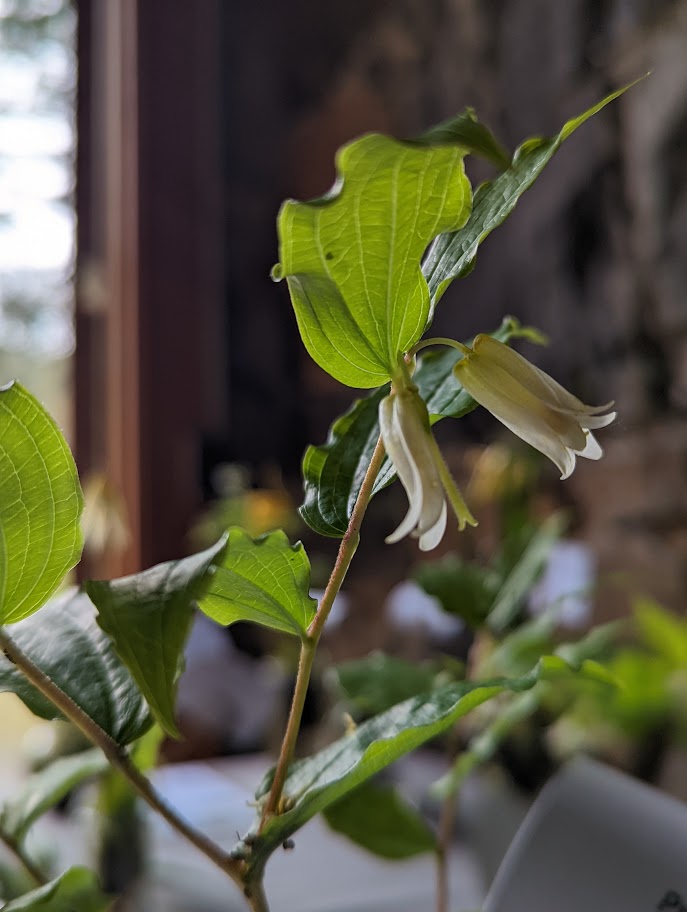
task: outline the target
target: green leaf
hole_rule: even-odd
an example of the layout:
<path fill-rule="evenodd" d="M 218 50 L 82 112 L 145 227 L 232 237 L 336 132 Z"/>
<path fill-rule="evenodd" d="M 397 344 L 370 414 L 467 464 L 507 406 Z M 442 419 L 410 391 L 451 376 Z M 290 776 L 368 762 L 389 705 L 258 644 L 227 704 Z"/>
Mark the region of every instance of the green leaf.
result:
<path fill-rule="evenodd" d="M 146 773 L 157 766 L 160 749 L 165 738 L 165 734 L 162 728 L 158 725 L 154 724 L 132 745 L 130 752 L 130 758 L 136 768 L 141 772 Z"/>
<path fill-rule="evenodd" d="M 380 433 L 378 417 L 379 403 L 390 392 L 387 384 L 364 399 L 356 400 L 348 411 L 334 422 L 330 429 L 326 444 L 319 446 L 311 445 L 306 449 L 302 464 L 305 497 L 299 512 L 304 521 L 319 534 L 339 538 L 345 534 L 356 500 Z M 388 465 L 380 473 L 380 478 L 392 471 Z"/>
<path fill-rule="evenodd" d="M 487 653 L 486 657 L 479 666 L 479 676 L 503 675 L 508 676 L 517 675 L 532 667 L 542 656 L 552 650 L 557 622 L 554 612 L 546 612 L 541 615 L 527 619 L 518 624 L 497 642 L 493 651 Z"/>
<path fill-rule="evenodd" d="M 3 906 L 2 912 L 103 912 L 110 907 L 113 899 L 103 895 L 94 873 L 82 867 L 72 867 L 58 878 L 43 886 L 14 900 Z"/>
<path fill-rule="evenodd" d="M 531 589 L 541 573 L 552 547 L 560 536 L 565 526 L 563 514 L 555 514 L 544 521 L 527 546 L 521 558 L 503 583 L 490 611 L 487 621 L 489 628 L 496 633 L 502 633 L 515 618 L 524 598 Z"/>
<path fill-rule="evenodd" d="M 32 824 L 42 815 L 53 808 L 61 801 L 77 786 L 109 769 L 108 762 L 100 750 L 89 750 L 71 756 L 60 758 L 29 778 L 19 791 L 0 810 L 0 829 L 18 841 L 21 841 Z"/>
<path fill-rule="evenodd" d="M 237 621 L 249 621 L 301 637 L 305 636 L 315 611 L 316 600 L 310 597 L 310 562 L 300 541 L 292 546 L 284 532 L 280 530 L 268 534 L 254 541 L 240 528 L 231 528 L 228 533 L 228 543 L 221 563 L 215 567 L 208 586 L 199 601 L 199 606 L 207 615 L 220 624 L 229 625 Z"/>
<path fill-rule="evenodd" d="M 84 711 L 87 715 L 119 744 L 129 744 L 149 728 L 151 720 L 148 708 L 143 697 L 126 668 L 120 662 L 109 639 L 97 624 L 95 608 L 85 593 L 72 589 L 54 598 L 38 613 L 16 624 L 12 631 L 12 638 L 21 651 Z M 34 714 L 49 720 L 62 718 L 56 708 L 34 688 L 6 657 L 0 655 L 0 692 L 8 691 L 16 693 Z"/>
<path fill-rule="evenodd" d="M 393 787 L 368 783 L 363 784 L 326 809 L 324 815 L 327 822 L 333 830 L 349 838 L 356 844 L 378 856 L 392 860 L 406 859 L 430 851 L 435 851 L 437 847 L 436 837 L 421 815 L 404 800 Z"/>
<path fill-rule="evenodd" d="M 405 699 L 433 690 L 437 677 L 437 666 L 427 664 L 419 665 L 377 651 L 364 658 L 345 662 L 335 667 L 332 671 L 333 678 L 344 696 L 361 716 L 368 716 L 380 713 Z"/>
<path fill-rule="evenodd" d="M 360 725 L 356 729 L 309 758 L 294 763 L 289 770 L 283 793 L 284 812 L 268 820 L 253 848 L 251 864 L 260 865 L 271 852 L 312 817 L 372 777 L 397 759 L 446 731 L 471 710 L 506 690 L 521 691 L 532 687 L 550 668 L 541 662 L 531 673 L 515 680 L 500 679 L 484 682 L 459 682 L 407 700 Z M 268 792 L 273 778 L 270 773 L 262 783 L 256 796 L 260 804 Z"/>
<path fill-rule="evenodd" d="M 683 619 L 657 603 L 647 598 L 642 598 L 637 600 L 633 608 L 634 619 L 642 642 L 659 656 L 668 660 L 671 665 L 678 669 L 687 669 L 687 622 Z"/>
<path fill-rule="evenodd" d="M 510 167 L 495 179 L 480 186 L 474 196 L 472 212 L 466 224 L 458 230 L 444 234 L 435 241 L 429 250 L 422 265 L 422 270 L 429 287 L 433 309 L 452 280 L 467 273 L 474 263 L 479 246 L 494 228 L 502 224 L 514 208 L 520 197 L 533 183 L 561 145 L 575 130 L 609 103 L 617 98 L 635 83 L 612 93 L 579 116 L 568 121 L 557 135 L 551 138 L 531 138 L 522 143 L 515 152 Z"/>
<path fill-rule="evenodd" d="M 468 108 L 460 114 L 431 128 L 420 137 L 411 142 L 418 145 L 433 145 L 439 142 L 455 142 L 465 147 L 472 154 L 478 155 L 489 161 L 502 171 L 510 168 L 511 162 L 509 154 L 488 128 L 478 120 L 476 113 L 472 108 Z"/>
<path fill-rule="evenodd" d="M 503 742 L 517 725 L 529 717 L 538 709 L 542 692 L 541 688 L 536 687 L 524 693 L 518 694 L 503 707 L 493 721 L 484 729 L 472 737 L 467 747 L 456 760 L 451 770 L 431 786 L 431 794 L 441 800 L 456 794 L 470 774 L 480 766 L 491 760 Z"/>
<path fill-rule="evenodd" d="M 345 534 L 352 511 L 379 435 L 378 411 L 380 401 L 390 392 L 387 385 L 363 399 L 357 400 L 348 412 L 334 422 L 325 445 L 308 447 L 303 458 L 304 502 L 300 509 L 301 516 L 314 531 L 326 536 L 341 537 Z M 460 386 L 453 373 L 453 367 L 462 355 L 452 347 L 420 357 L 414 380 L 427 404 L 433 424 L 446 417 L 458 418 L 477 407 L 475 400 Z M 531 337 L 531 329 L 520 326 L 517 320 L 508 316 L 491 336 L 503 342 L 524 336 Z M 379 473 L 373 493 L 377 492 L 394 480 L 396 472 L 388 458 Z"/>
<path fill-rule="evenodd" d="M 448 126 L 432 145 L 401 142 L 379 134 L 369 134 L 341 148 L 337 155 L 338 182 L 326 196 L 309 202 L 286 201 L 279 214 L 280 262 L 272 272 L 275 279 L 286 278 L 303 342 L 314 360 L 336 379 L 352 387 L 373 388 L 387 381 L 397 369 L 398 357 L 420 339 L 428 322 L 431 298 L 419 264 L 429 243 L 440 233 L 460 228 L 470 216 L 471 192 L 462 161 L 468 150 L 449 139 Z"/>
<path fill-rule="evenodd" d="M 414 569 L 413 576 L 425 592 L 439 601 L 443 610 L 461 618 L 473 629 L 481 627 L 491 608 L 498 588 L 498 575 L 491 569 L 464 560 L 455 554 L 449 554 L 439 560 L 424 562 Z"/>
<path fill-rule="evenodd" d="M 15 382 L 0 389 L 0 623 L 9 624 L 31 615 L 56 591 L 67 573 L 79 560 L 83 544 L 79 523 L 83 505 L 83 498 L 75 465 L 67 444 L 58 427 L 41 405 L 19 384 Z"/>
<path fill-rule="evenodd" d="M 164 730 L 173 737 L 179 736 L 174 717 L 177 684 L 183 663 L 183 651 L 191 625 L 195 600 L 200 597 L 209 580 L 208 570 L 214 562 L 220 559 L 226 545 L 225 536 L 215 546 L 183 559 L 161 564 L 140 573 L 111 581 L 89 581 L 84 585 L 98 612 L 98 623 L 113 642 L 118 656 L 130 671 L 146 699 L 155 717 Z"/>

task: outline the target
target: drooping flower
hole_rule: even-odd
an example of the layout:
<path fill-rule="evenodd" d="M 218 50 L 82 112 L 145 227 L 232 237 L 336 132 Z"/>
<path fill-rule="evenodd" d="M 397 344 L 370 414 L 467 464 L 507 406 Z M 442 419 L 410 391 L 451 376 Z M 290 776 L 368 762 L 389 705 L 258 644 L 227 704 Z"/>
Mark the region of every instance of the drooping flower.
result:
<path fill-rule="evenodd" d="M 471 348 L 461 346 L 465 356 L 454 366 L 454 374 L 465 390 L 513 432 L 552 460 L 560 470 L 562 479 L 569 477 L 574 469 L 577 455 L 596 460 L 602 456 L 602 450 L 591 431 L 609 425 L 616 417 L 616 412 L 609 412 L 613 402 L 597 407 L 586 405 L 566 390 L 548 375 L 511 348 L 487 335 L 477 335 Z"/>
<path fill-rule="evenodd" d="M 427 408 L 414 386 L 405 386 L 385 397 L 380 404 L 379 415 L 381 434 L 388 455 L 408 496 L 409 508 L 405 518 L 394 532 L 386 538 L 386 543 L 395 543 L 408 534 L 418 538 L 420 550 L 428 551 L 437 546 L 443 536 L 447 522 L 447 498 L 455 513 L 461 530 L 466 524 L 477 525 L 454 482 L 431 432 Z"/>

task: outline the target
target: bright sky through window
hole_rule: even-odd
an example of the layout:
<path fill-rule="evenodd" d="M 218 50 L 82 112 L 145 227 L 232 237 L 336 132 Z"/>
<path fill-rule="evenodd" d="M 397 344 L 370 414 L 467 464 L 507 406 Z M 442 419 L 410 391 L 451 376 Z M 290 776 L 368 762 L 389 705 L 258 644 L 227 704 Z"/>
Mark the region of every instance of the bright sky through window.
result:
<path fill-rule="evenodd" d="M 4 352 L 59 359 L 71 352 L 73 345 L 71 273 L 73 269 L 75 220 L 73 211 L 74 101 L 76 70 L 74 48 L 75 14 L 66 0 L 0 0 L 0 365 Z"/>

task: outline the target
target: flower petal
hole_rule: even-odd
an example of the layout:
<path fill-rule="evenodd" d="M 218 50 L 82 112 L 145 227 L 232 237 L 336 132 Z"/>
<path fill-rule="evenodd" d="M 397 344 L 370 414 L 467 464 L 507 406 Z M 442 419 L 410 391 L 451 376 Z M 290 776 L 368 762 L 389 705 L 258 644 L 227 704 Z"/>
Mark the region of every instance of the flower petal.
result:
<path fill-rule="evenodd" d="M 447 523 L 447 508 L 445 500 L 442 500 L 442 509 L 439 517 L 434 526 L 419 536 L 419 546 L 420 550 L 425 551 L 433 550 L 440 542 L 443 537 Z"/>
<path fill-rule="evenodd" d="M 597 460 L 601 458 L 603 454 L 603 450 L 592 433 L 588 431 L 586 435 L 586 443 L 585 448 L 576 452 L 582 457 L 594 460 Z"/>
<path fill-rule="evenodd" d="M 582 426 L 586 429 L 597 429 L 605 427 L 614 421 L 617 415 L 615 411 L 605 415 L 596 416 L 592 415 L 585 416 L 580 419 Z"/>
<path fill-rule="evenodd" d="M 605 422 L 589 424 L 587 419 L 607 411 L 613 405 L 612 401 L 601 406 L 590 406 L 585 404 L 562 386 L 545 372 L 531 363 L 512 348 L 486 335 L 478 335 L 474 341 L 473 349 L 476 354 L 488 359 L 491 364 L 499 367 L 544 403 L 577 417 L 581 418 L 581 426 L 597 428 L 605 426 L 615 419 L 615 413 L 598 418 L 593 418 L 594 422 Z"/>
<path fill-rule="evenodd" d="M 414 391 L 403 391 L 397 395 L 395 405 L 395 420 L 400 432 L 399 436 L 408 458 L 415 467 L 419 475 L 420 481 L 422 508 L 417 527 L 418 535 L 422 534 L 435 526 L 444 507 L 444 496 L 441 482 L 435 461 L 435 455 L 431 444 L 433 439 L 429 427 L 429 421 L 424 403 Z"/>
<path fill-rule="evenodd" d="M 390 544 L 395 543 L 415 529 L 422 513 L 422 501 L 421 480 L 419 472 L 409 456 L 407 449 L 403 444 L 397 419 L 394 393 L 382 399 L 379 409 L 380 431 L 388 455 L 392 462 L 409 499 L 409 508 L 405 517 L 396 530 L 384 540 Z"/>
<path fill-rule="evenodd" d="M 561 438 L 561 430 L 570 432 L 573 419 L 548 406 L 514 381 L 504 382 L 502 369 L 493 367 L 482 360 L 467 356 L 456 364 L 454 371 L 462 385 L 473 398 L 487 409 L 514 433 L 552 460 L 560 468 L 562 478 L 568 478 L 575 466 L 575 453 Z M 586 442 L 581 428 L 577 425 L 582 439 L 576 437 L 575 441 L 581 450 Z"/>
<path fill-rule="evenodd" d="M 435 461 L 446 496 L 458 521 L 458 528 L 461 532 L 466 525 L 477 526 L 477 520 L 473 517 L 446 464 L 436 441 L 432 435 L 430 443 L 435 455 Z"/>
<path fill-rule="evenodd" d="M 478 335 L 473 344 L 473 351 L 489 361 L 490 365 L 499 367 L 543 402 L 555 407 L 573 411 L 586 411 L 587 406 L 548 375 L 510 347 L 486 335 Z"/>

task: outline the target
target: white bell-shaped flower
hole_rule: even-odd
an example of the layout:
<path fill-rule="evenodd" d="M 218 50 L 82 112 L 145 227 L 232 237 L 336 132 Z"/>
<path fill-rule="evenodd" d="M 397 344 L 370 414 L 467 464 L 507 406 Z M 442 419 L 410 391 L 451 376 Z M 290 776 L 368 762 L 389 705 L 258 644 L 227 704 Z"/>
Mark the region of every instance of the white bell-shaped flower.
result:
<path fill-rule="evenodd" d="M 379 415 L 381 434 L 388 455 L 408 496 L 409 508 L 405 518 L 394 532 L 386 539 L 387 543 L 395 543 L 408 534 L 418 538 L 420 550 L 429 551 L 436 547 L 442 539 L 447 523 L 447 498 L 458 519 L 459 529 L 463 529 L 466 523 L 477 525 L 453 480 L 431 432 L 427 409 L 416 388 L 408 386 L 390 394 L 380 402 Z"/>
<path fill-rule="evenodd" d="M 465 390 L 513 432 L 552 460 L 560 470 L 562 478 L 568 478 L 574 469 L 577 455 L 598 460 L 602 455 L 602 450 L 591 431 L 608 425 L 616 418 L 616 412 L 609 412 L 613 402 L 595 408 L 584 404 L 545 373 L 509 347 L 487 335 L 477 335 L 471 348 L 461 346 L 465 356 L 454 366 L 454 374 Z"/>

